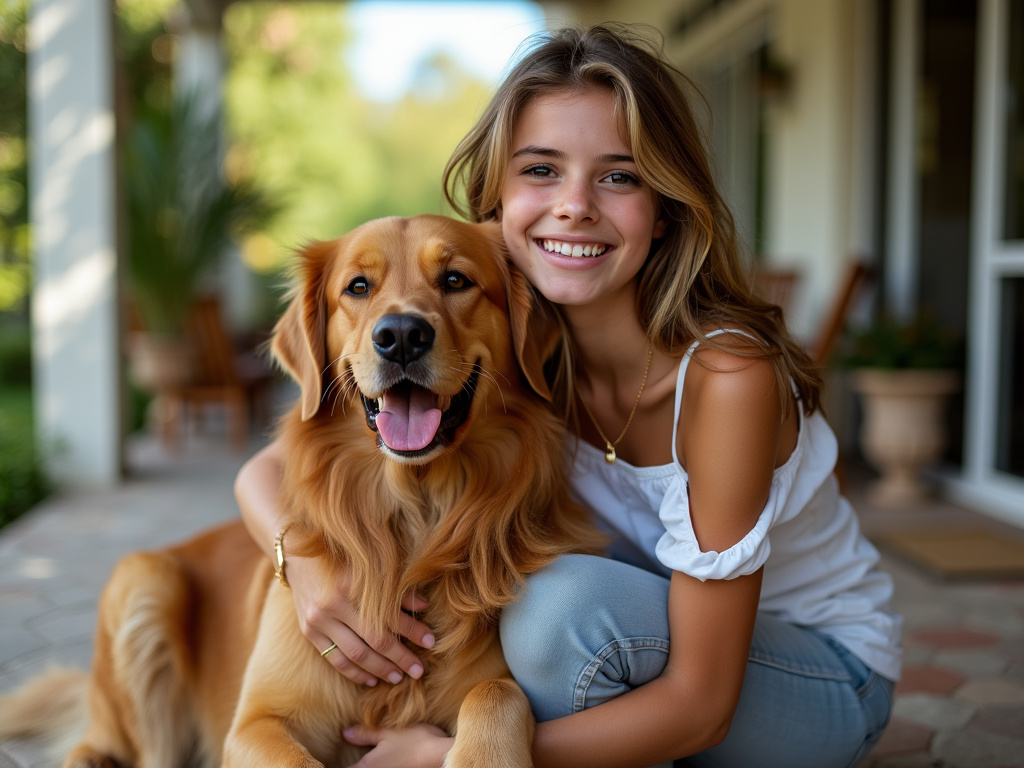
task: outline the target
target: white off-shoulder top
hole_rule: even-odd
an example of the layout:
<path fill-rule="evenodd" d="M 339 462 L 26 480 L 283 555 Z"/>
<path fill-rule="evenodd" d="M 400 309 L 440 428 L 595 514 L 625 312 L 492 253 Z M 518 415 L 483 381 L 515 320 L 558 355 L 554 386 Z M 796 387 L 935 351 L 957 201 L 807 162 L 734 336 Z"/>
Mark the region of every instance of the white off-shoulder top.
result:
<path fill-rule="evenodd" d="M 572 478 L 573 495 L 596 513 L 600 524 L 616 537 L 612 556 L 665 575 L 677 570 L 701 580 L 734 578 L 764 569 L 759 608 L 791 623 L 814 628 L 835 638 L 879 674 L 896 681 L 900 673 L 900 618 L 889 609 L 893 586 L 889 575 L 878 569 L 878 551 L 862 536 L 853 508 L 839 492 L 834 472 L 838 449 L 835 435 L 821 414 L 800 415 L 798 442 L 789 459 L 774 471 L 768 501 L 754 526 L 738 543 L 722 552 L 700 550 L 690 518 L 687 473 L 677 460 L 676 439 L 685 376 L 696 342 L 682 359 L 677 376 L 671 465 L 639 468 L 619 459 L 613 464 L 606 463 L 603 451 L 581 440 L 576 446 Z"/>

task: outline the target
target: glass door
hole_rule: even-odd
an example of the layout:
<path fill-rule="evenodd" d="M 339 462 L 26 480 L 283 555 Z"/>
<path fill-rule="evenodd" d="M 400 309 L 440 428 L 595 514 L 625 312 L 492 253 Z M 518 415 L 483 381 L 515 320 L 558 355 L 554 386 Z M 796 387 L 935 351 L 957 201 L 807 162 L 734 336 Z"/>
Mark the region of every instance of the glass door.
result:
<path fill-rule="evenodd" d="M 966 495 L 982 502 L 985 508 L 1024 527 L 1024 0 L 984 0 L 980 3 L 979 50 L 979 105 L 976 126 L 979 138 L 977 144 L 973 224 L 972 295 L 968 393 L 969 427 L 965 448 L 966 458 L 963 489 Z"/>

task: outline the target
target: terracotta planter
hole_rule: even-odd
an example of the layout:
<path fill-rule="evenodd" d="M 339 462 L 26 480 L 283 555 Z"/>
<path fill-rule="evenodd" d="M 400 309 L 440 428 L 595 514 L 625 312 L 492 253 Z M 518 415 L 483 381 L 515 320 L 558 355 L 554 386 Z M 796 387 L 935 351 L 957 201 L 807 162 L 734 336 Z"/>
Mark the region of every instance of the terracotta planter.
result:
<path fill-rule="evenodd" d="M 129 374 L 134 382 L 141 388 L 149 392 L 158 394 L 173 390 L 190 382 L 194 375 L 196 354 L 193 345 L 185 338 L 164 336 L 140 332 L 131 335 L 128 342 Z"/>
<path fill-rule="evenodd" d="M 869 499 L 880 506 L 902 506 L 914 503 L 927 496 L 928 489 L 921 479 L 921 470 L 939 459 L 946 448 L 948 438 L 946 411 L 950 396 L 959 391 L 962 385 L 960 372 L 945 370 L 898 370 L 865 369 L 852 372 L 851 384 L 861 398 L 865 415 L 859 436 L 864 457 L 880 472 L 881 477 L 869 490 Z"/>

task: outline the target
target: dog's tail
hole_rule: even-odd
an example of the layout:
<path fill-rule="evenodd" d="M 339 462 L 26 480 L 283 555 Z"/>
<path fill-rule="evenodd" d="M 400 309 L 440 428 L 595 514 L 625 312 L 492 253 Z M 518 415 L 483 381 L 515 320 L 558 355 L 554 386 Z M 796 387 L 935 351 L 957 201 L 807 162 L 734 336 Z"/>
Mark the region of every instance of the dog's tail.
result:
<path fill-rule="evenodd" d="M 83 669 L 55 668 L 30 680 L 11 692 L 0 697 L 0 742 L 19 737 L 37 738 L 46 744 L 47 752 L 57 761 L 85 734 L 88 724 L 88 698 L 89 676 Z"/>

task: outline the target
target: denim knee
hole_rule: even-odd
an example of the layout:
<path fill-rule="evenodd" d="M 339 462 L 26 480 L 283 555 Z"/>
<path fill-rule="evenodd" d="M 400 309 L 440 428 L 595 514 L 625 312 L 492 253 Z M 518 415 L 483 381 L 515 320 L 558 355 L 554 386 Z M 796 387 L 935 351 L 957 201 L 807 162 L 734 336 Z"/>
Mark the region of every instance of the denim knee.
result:
<path fill-rule="evenodd" d="M 543 679 L 552 673 L 566 654 L 566 640 L 577 641 L 581 626 L 577 616 L 600 599 L 600 595 L 591 592 L 597 586 L 591 576 L 590 555 L 565 555 L 540 571 L 529 576 L 518 600 L 504 610 L 500 620 L 499 630 L 505 657 L 516 679 L 522 681 L 534 678 Z"/>
<path fill-rule="evenodd" d="M 552 719 L 596 705 L 656 677 L 666 664 L 668 645 L 667 603 L 668 581 L 660 576 L 609 559 L 569 554 L 529 578 L 520 600 L 505 610 L 500 626 L 503 647 L 510 669 L 531 702 L 538 720 Z"/>

